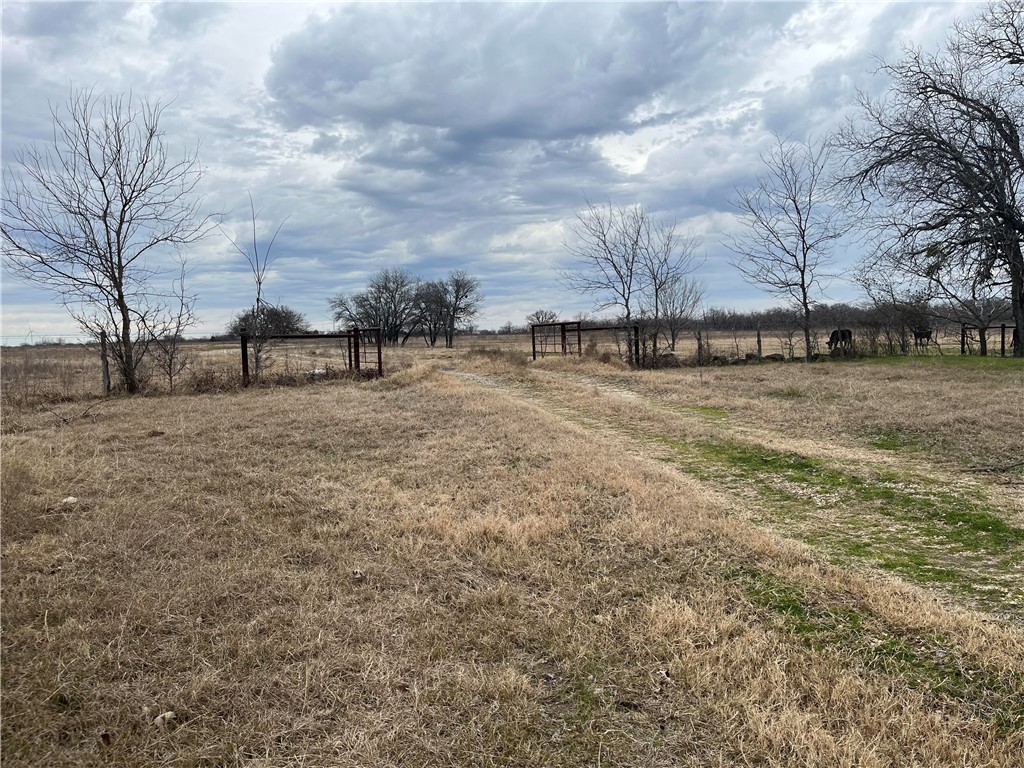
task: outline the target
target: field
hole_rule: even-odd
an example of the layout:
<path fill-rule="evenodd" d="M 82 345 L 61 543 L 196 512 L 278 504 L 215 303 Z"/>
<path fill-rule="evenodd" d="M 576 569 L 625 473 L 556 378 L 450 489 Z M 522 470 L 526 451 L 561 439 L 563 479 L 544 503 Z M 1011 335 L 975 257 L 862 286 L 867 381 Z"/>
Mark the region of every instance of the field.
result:
<path fill-rule="evenodd" d="M 381 766 L 1019 766 L 1024 745 L 1024 369 L 1018 360 L 940 357 L 632 372 L 617 363 L 549 358 L 530 364 L 522 351 L 480 345 L 468 350 L 390 350 L 387 378 L 99 400 L 88 359 L 67 357 L 28 374 L 32 358 L 5 353 L 2 448 L 3 756 L 5 765 Z M 319 353 L 293 359 L 296 371 L 325 357 Z"/>

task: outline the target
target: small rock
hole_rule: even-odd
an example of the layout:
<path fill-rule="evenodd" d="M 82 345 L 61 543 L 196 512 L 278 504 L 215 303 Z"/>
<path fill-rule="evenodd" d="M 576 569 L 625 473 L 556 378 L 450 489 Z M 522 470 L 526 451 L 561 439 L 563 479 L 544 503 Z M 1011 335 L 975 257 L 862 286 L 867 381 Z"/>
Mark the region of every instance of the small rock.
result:
<path fill-rule="evenodd" d="M 78 497 L 69 496 L 62 499 L 61 503 L 67 505 L 72 505 L 78 503 Z"/>

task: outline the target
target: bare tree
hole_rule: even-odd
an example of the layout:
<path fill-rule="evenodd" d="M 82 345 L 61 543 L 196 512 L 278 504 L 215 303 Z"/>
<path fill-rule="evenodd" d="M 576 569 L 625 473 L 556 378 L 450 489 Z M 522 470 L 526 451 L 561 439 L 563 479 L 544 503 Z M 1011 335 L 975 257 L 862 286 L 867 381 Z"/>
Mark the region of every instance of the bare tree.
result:
<path fill-rule="evenodd" d="M 273 261 L 272 250 L 275 242 L 288 217 L 281 221 L 261 251 L 258 231 L 259 217 L 262 213 L 262 208 L 257 212 L 250 192 L 251 245 L 224 233 L 235 249 L 246 260 L 255 284 L 255 294 L 254 301 L 248 313 L 248 325 L 243 328 L 248 334 L 253 354 L 253 376 L 258 380 L 262 372 L 272 364 L 272 340 L 268 337 L 282 333 L 274 328 L 279 325 L 280 308 L 265 300 L 263 294 L 269 268 Z"/>
<path fill-rule="evenodd" d="M 697 239 L 692 235 L 678 236 L 675 231 L 675 225 L 654 222 L 643 213 L 640 224 L 642 230 L 641 251 L 642 288 L 640 304 L 652 341 L 652 353 L 657 356 L 658 336 L 666 334 L 670 348 L 674 351 L 682 316 L 694 310 L 700 299 L 699 283 L 691 276 L 699 265 L 696 258 Z"/>
<path fill-rule="evenodd" d="M 140 389 L 140 367 L 153 336 L 146 330 L 162 307 L 156 282 L 163 276 L 159 264 L 163 253 L 195 242 L 210 230 L 210 218 L 201 214 L 196 189 L 202 174 L 197 153 L 193 150 L 176 159 L 169 154 L 160 125 L 164 106 L 129 94 L 99 98 L 90 90 L 75 90 L 62 106 L 51 106 L 53 136 L 45 145 L 19 149 L 4 176 L 3 215 L 0 225 L 5 261 L 13 274 L 52 291 L 86 332 L 97 338 L 102 331 L 111 339 L 111 352 L 126 392 L 133 393 Z"/>
<path fill-rule="evenodd" d="M 527 328 L 532 325 L 539 324 L 557 323 L 559 316 L 558 312 L 551 310 L 539 309 L 526 316 L 525 320 Z"/>
<path fill-rule="evenodd" d="M 462 270 L 456 270 L 451 272 L 443 283 L 445 300 L 444 309 L 444 330 L 446 347 L 453 348 L 455 334 L 458 329 L 464 329 L 479 313 L 483 300 L 483 295 L 480 290 L 479 280 Z"/>
<path fill-rule="evenodd" d="M 674 352 L 679 338 L 686 329 L 693 326 L 697 314 L 704 299 L 705 285 L 699 280 L 688 274 L 677 274 L 666 282 L 660 294 L 660 307 L 661 313 L 660 326 L 668 341 L 670 349 Z"/>
<path fill-rule="evenodd" d="M 259 323 L 267 336 L 291 334 L 305 334 L 314 332 L 303 314 L 283 304 L 274 305 L 264 302 L 262 314 Z M 232 336 L 239 336 L 243 330 L 247 331 L 257 325 L 250 308 L 236 315 L 228 325 L 225 332 Z"/>
<path fill-rule="evenodd" d="M 599 206 L 585 197 L 586 207 L 575 212 L 575 222 L 569 227 L 573 237 L 562 244 L 577 263 L 574 268 L 562 273 L 562 278 L 568 286 L 579 293 L 594 296 L 596 300 L 595 311 L 614 308 L 621 311 L 625 323 L 629 325 L 637 308 L 638 295 L 643 277 L 642 248 L 643 224 L 646 216 L 640 207 L 625 208 L 613 205 L 611 201 Z"/>
<path fill-rule="evenodd" d="M 444 281 L 428 281 L 420 284 L 416 294 L 417 320 L 418 327 L 427 345 L 433 348 L 444 333 L 447 319 L 447 289 Z"/>
<path fill-rule="evenodd" d="M 667 331 L 665 312 L 667 302 L 674 302 L 668 294 L 679 289 L 699 265 L 695 259 L 696 239 L 691 235 L 679 236 L 673 224 L 657 221 L 640 205 L 623 207 L 612 204 L 597 205 L 586 198 L 586 208 L 576 212 L 576 222 L 570 227 L 573 237 L 563 245 L 576 262 L 575 268 L 562 273 L 563 282 L 578 292 L 594 296 L 596 300 L 595 310 L 618 309 L 626 326 L 642 319 L 647 331 L 644 340 L 650 340 L 656 352 L 657 337 Z M 670 345 L 674 344 L 678 331 L 669 334 Z M 628 354 L 631 360 L 634 352 L 630 347 Z"/>
<path fill-rule="evenodd" d="M 173 395 L 175 380 L 178 375 L 185 371 L 191 363 L 192 357 L 183 343 L 185 331 L 195 325 L 197 321 L 195 310 L 196 297 L 187 291 L 186 278 L 188 273 L 186 260 L 181 259 L 178 278 L 174 281 L 168 309 L 158 314 L 156 323 L 151 319 L 147 319 L 145 325 L 151 339 L 151 346 L 157 368 L 167 379 L 169 390 Z"/>
<path fill-rule="evenodd" d="M 389 345 L 404 344 L 417 329 L 419 312 L 418 295 L 421 282 L 419 277 L 401 268 L 383 269 L 373 276 L 364 290 L 350 295 L 339 294 L 328 300 L 335 320 L 344 321 L 356 326 L 381 328 L 384 343 Z"/>
<path fill-rule="evenodd" d="M 882 235 L 876 244 L 876 259 L 894 253 L 905 260 L 912 274 L 931 269 L 974 277 L 961 283 L 970 291 L 1000 285 L 1009 295 L 1018 334 L 1014 354 L 1024 357 L 1024 200 L 1022 196 L 1024 169 L 1024 58 L 1021 41 L 1024 36 L 1024 15 L 1016 2 L 993 2 L 975 20 L 957 25 L 943 49 L 935 55 L 909 48 L 898 63 L 881 63 L 880 70 L 893 84 L 883 101 L 860 96 L 860 118 L 841 133 L 838 141 L 847 154 L 845 180 L 872 197 L 873 225 Z"/>
<path fill-rule="evenodd" d="M 727 238 L 726 245 L 736 255 L 732 262 L 748 282 L 760 286 L 771 294 L 789 301 L 800 312 L 800 327 L 803 332 L 805 359 L 810 361 L 812 354 L 812 309 L 826 286 L 833 247 L 851 228 L 851 219 L 847 217 L 845 208 L 830 194 L 827 176 L 833 153 L 827 142 L 795 143 L 776 135 L 775 144 L 769 152 L 760 156 L 766 169 L 749 188 L 737 191 L 733 204 L 739 210 L 739 219 L 745 225 L 744 232 Z"/>

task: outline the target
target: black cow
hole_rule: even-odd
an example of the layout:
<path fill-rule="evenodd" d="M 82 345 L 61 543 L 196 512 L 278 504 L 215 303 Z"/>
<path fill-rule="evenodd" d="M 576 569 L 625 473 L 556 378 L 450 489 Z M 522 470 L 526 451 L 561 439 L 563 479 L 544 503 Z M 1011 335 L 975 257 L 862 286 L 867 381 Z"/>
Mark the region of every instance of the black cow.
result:
<path fill-rule="evenodd" d="M 837 349 L 851 349 L 853 338 L 852 330 L 848 329 L 837 329 L 832 331 L 827 345 L 830 350 Z"/>
<path fill-rule="evenodd" d="M 930 328 L 923 327 L 913 328 L 914 339 L 916 348 L 927 347 L 932 341 L 932 336 L 933 330 Z"/>

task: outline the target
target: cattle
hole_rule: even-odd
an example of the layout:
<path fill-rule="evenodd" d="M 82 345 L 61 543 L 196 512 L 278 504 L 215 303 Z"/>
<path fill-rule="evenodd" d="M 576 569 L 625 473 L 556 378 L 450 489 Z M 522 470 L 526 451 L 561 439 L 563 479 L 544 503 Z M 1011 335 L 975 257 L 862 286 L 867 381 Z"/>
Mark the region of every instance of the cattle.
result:
<path fill-rule="evenodd" d="M 827 345 L 830 350 L 837 349 L 852 349 L 852 345 L 853 337 L 852 330 L 848 329 L 836 329 L 831 332 Z"/>
<path fill-rule="evenodd" d="M 913 328 L 915 348 L 920 348 L 927 347 L 932 341 L 932 336 L 933 330 L 930 328 L 923 327 Z"/>

